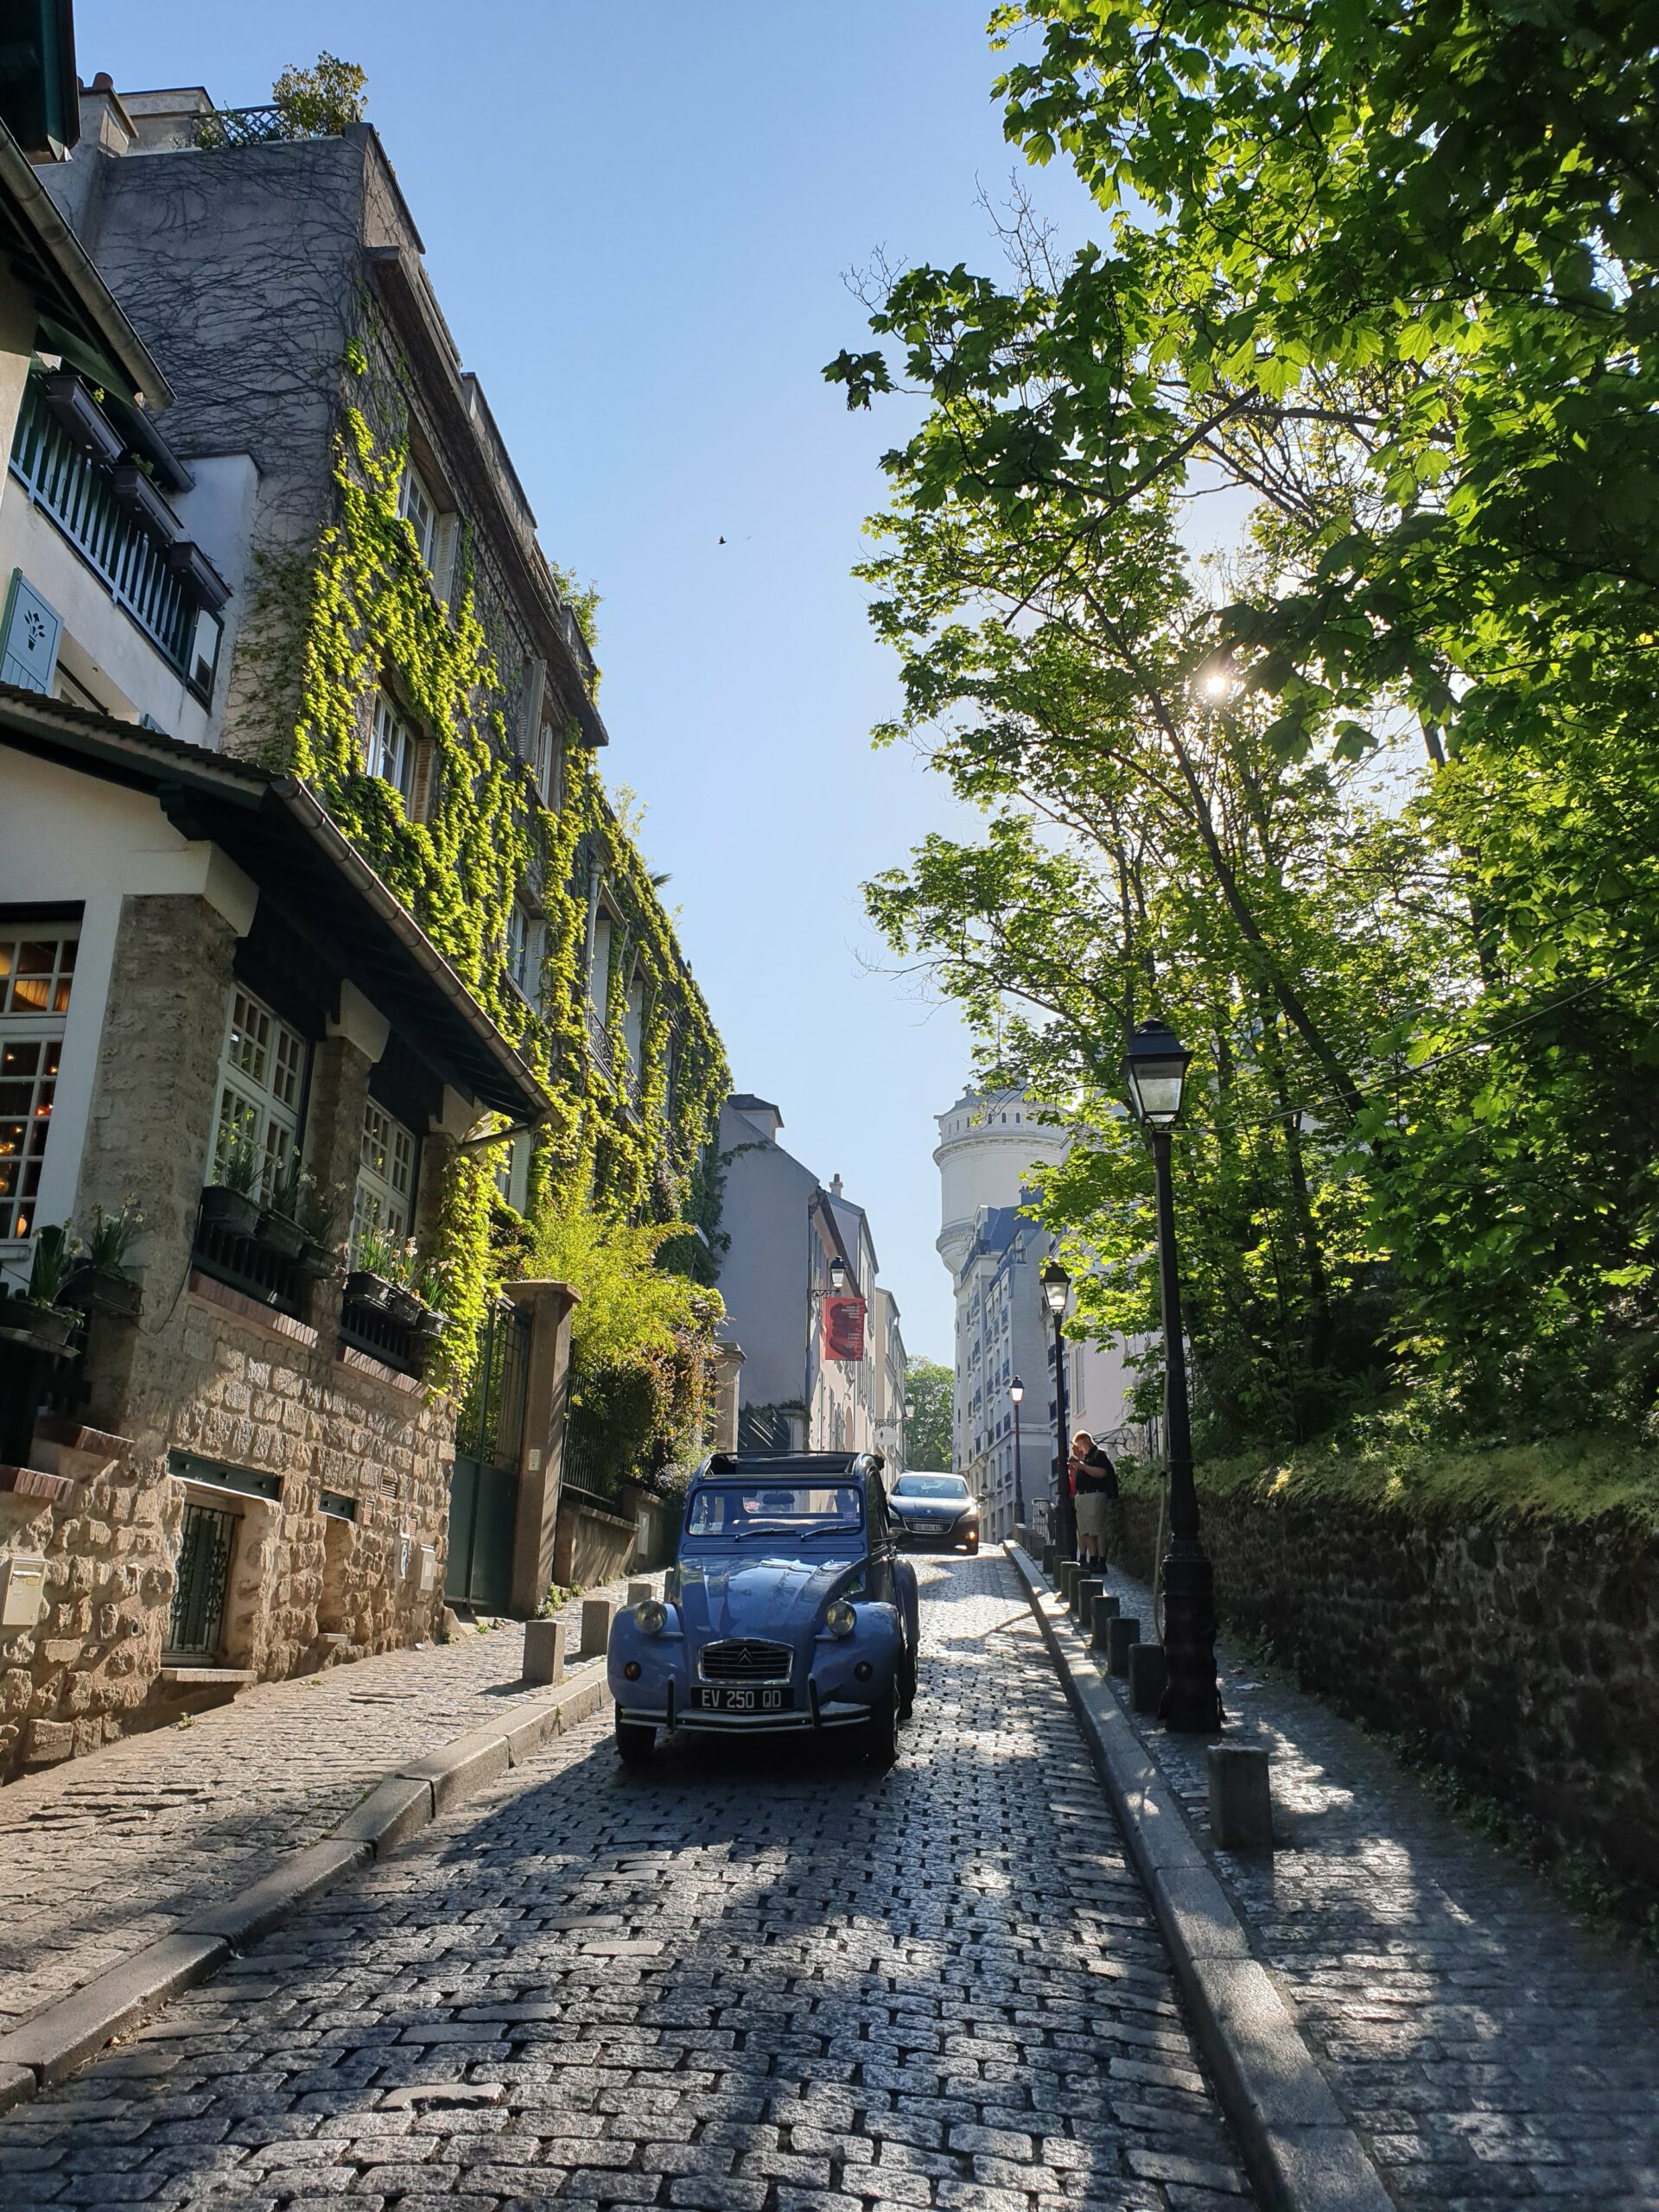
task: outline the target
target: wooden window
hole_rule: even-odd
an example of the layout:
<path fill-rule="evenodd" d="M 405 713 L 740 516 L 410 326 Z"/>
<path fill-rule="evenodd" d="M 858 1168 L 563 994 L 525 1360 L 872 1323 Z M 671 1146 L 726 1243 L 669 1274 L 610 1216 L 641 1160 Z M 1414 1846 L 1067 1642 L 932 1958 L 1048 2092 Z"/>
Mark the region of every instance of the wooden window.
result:
<path fill-rule="evenodd" d="M 509 912 L 505 947 L 506 965 L 510 979 L 524 1000 L 539 1009 L 542 997 L 541 976 L 543 946 L 543 919 L 526 902 L 516 899 Z"/>
<path fill-rule="evenodd" d="M 306 1040 L 253 995 L 238 986 L 232 990 L 230 1017 L 220 1062 L 220 1088 L 215 1125 L 213 1176 L 222 1175 L 232 1146 L 240 1138 L 262 1155 L 261 1188 L 265 1190 L 298 1145 L 308 1052 Z"/>
<path fill-rule="evenodd" d="M 360 1236 L 370 1228 L 395 1241 L 409 1237 L 411 1230 L 416 1146 L 414 1135 L 372 1098 L 365 1104 L 353 1215 L 353 1257 Z"/>
<path fill-rule="evenodd" d="M 398 513 L 410 524 L 423 564 L 435 576 L 439 537 L 440 512 L 438 504 L 412 460 L 405 462 L 398 493 Z"/>
<path fill-rule="evenodd" d="M 415 819 L 420 740 L 386 692 L 376 692 L 370 733 L 365 755 L 365 772 L 387 781 L 398 791 L 408 816 Z"/>
<path fill-rule="evenodd" d="M 78 949 L 79 925 L 0 925 L 0 1243 L 26 1239 L 34 1232 L 35 1205 L 49 1132 Z"/>

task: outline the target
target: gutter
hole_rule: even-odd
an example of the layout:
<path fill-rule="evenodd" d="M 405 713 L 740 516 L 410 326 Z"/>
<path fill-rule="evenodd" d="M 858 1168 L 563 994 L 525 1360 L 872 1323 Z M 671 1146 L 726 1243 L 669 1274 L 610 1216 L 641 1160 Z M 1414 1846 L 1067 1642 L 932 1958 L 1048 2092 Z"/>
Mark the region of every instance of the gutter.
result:
<path fill-rule="evenodd" d="M 49 196 L 10 130 L 0 123 L 0 188 L 11 194 L 25 223 L 35 233 L 48 262 L 76 299 L 126 378 L 136 404 L 162 410 L 174 400 L 173 389 L 73 231 Z"/>

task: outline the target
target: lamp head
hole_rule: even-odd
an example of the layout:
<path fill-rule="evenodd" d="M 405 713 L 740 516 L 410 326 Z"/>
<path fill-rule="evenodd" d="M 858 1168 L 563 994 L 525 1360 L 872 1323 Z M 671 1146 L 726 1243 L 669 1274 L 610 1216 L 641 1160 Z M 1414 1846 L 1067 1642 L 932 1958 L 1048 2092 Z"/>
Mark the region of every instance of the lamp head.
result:
<path fill-rule="evenodd" d="M 839 1295 L 845 1288 L 847 1275 L 845 1264 L 838 1255 L 831 1261 L 830 1270 L 830 1281 L 832 1292 Z"/>
<path fill-rule="evenodd" d="M 1122 1065 L 1135 1109 L 1141 1121 L 1154 1128 L 1172 1126 L 1179 1117 L 1185 1073 L 1192 1058 L 1165 1022 L 1152 1019 L 1137 1025 Z"/>
<path fill-rule="evenodd" d="M 1058 1322 L 1065 1313 L 1071 1288 L 1071 1278 L 1057 1257 L 1050 1260 L 1041 1271 L 1040 1279 L 1044 1299 L 1050 1315 Z"/>
<path fill-rule="evenodd" d="M 1025 1387 L 1020 1378 L 1016 1375 L 1011 1381 L 1009 1387 L 1009 1395 L 1012 1402 L 1016 1407 L 1021 1402 L 1025 1393 Z"/>

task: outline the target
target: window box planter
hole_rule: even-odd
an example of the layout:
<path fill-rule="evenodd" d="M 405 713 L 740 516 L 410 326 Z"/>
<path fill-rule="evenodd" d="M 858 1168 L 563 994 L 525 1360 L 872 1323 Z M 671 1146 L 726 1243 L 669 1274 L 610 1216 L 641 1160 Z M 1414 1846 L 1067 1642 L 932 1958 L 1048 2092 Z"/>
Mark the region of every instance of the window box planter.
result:
<path fill-rule="evenodd" d="M 400 1285 L 392 1284 L 389 1288 L 388 1309 L 394 1319 L 402 1326 L 413 1330 L 428 1310 L 418 1298 Z"/>
<path fill-rule="evenodd" d="M 119 505 L 168 543 L 179 537 L 181 527 L 172 508 L 148 474 L 137 462 L 123 462 L 111 471 L 111 489 Z"/>
<path fill-rule="evenodd" d="M 137 1319 L 142 1305 L 142 1286 L 127 1275 L 99 1271 L 88 1265 L 74 1269 L 64 1288 L 60 1303 L 85 1313 L 127 1319 Z"/>
<path fill-rule="evenodd" d="M 73 372 L 48 376 L 43 381 L 43 397 L 48 410 L 65 434 L 79 449 L 105 463 L 114 463 L 124 449 L 123 438 L 102 412 L 90 390 Z"/>
<path fill-rule="evenodd" d="M 208 557 L 193 540 L 177 539 L 167 548 L 167 567 L 185 578 L 199 604 L 217 614 L 231 596 L 230 588 Z"/>
<path fill-rule="evenodd" d="M 285 1259 L 297 1260 L 305 1253 L 309 1241 L 296 1224 L 277 1212 L 267 1209 L 259 1215 L 257 1233 L 258 1241 L 269 1250 Z"/>
<path fill-rule="evenodd" d="M 55 1356 L 66 1352 L 81 1319 L 79 1313 L 67 1306 L 38 1305 L 16 1294 L 0 1294 L 0 1330 L 28 1336 L 38 1351 Z"/>
<path fill-rule="evenodd" d="M 411 1332 L 416 1338 L 430 1344 L 442 1339 L 446 1333 L 448 1318 L 442 1311 L 423 1306 L 411 1325 Z"/>
<path fill-rule="evenodd" d="M 308 1280 L 319 1281 L 330 1279 L 339 1272 L 339 1259 L 336 1252 L 329 1248 L 308 1240 L 296 1262 L 296 1272 Z"/>
<path fill-rule="evenodd" d="M 347 1302 L 384 1312 L 389 1308 L 394 1287 L 385 1279 L 366 1270 L 354 1270 L 347 1274 L 344 1287 L 344 1297 Z"/>
<path fill-rule="evenodd" d="M 251 1194 L 218 1185 L 207 1186 L 201 1193 L 200 1210 L 202 1221 L 234 1236 L 253 1237 L 257 1230 L 262 1210 L 258 1199 Z"/>

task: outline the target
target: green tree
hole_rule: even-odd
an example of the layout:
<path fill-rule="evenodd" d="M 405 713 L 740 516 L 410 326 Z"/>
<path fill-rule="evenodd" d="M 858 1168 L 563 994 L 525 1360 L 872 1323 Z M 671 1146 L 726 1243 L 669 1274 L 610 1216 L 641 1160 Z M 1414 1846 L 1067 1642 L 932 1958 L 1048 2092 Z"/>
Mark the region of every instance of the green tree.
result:
<path fill-rule="evenodd" d="M 894 280 L 871 319 L 881 347 L 830 365 L 855 406 L 905 378 L 926 403 L 921 426 L 886 462 L 892 488 L 874 616 L 902 658 L 907 729 L 992 819 L 982 847 L 935 841 L 871 892 L 877 919 L 967 1005 L 1008 1074 L 1031 1075 L 1094 1124 L 1096 1143 L 1049 1182 L 1051 1217 L 1109 1262 L 1099 1299 L 1123 1322 L 1145 1307 L 1145 1168 L 1116 1110 L 1122 1031 L 1139 1011 L 1171 1013 L 1198 1049 L 1198 1118 L 1183 1152 L 1195 1229 L 1194 1343 L 1210 1406 L 1223 1427 L 1306 1430 L 1404 1363 L 1465 1421 L 1648 1418 L 1655 1393 L 1653 976 L 1659 953 L 1659 752 L 1647 662 L 1659 634 L 1656 550 L 1654 48 L 1630 6 L 1559 4 L 1484 16 L 1452 0 L 1316 0 L 1266 13 L 1193 0 L 1032 0 L 998 12 L 1008 137 L 1034 161 L 1069 158 L 1103 208 L 1106 239 L 1060 263 L 1028 219 L 1011 225 L 1012 282 L 924 266 Z M 1249 556 L 1217 592 L 1197 592 L 1174 549 L 1173 506 L 1219 483 L 1256 501 Z"/>
<path fill-rule="evenodd" d="M 309 137 L 336 136 L 349 124 L 363 121 L 366 103 L 366 72 L 324 51 L 311 67 L 289 67 L 279 74 L 272 86 L 272 103 L 296 135 Z"/>
<path fill-rule="evenodd" d="M 952 1465 L 952 1420 L 953 1376 L 950 1368 L 922 1357 L 909 1357 L 906 1370 L 907 1398 L 915 1409 L 906 1419 L 905 1432 L 905 1457 L 907 1466 L 948 1471 Z"/>

